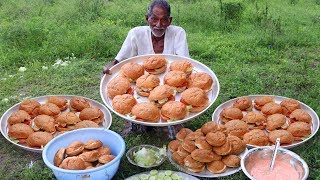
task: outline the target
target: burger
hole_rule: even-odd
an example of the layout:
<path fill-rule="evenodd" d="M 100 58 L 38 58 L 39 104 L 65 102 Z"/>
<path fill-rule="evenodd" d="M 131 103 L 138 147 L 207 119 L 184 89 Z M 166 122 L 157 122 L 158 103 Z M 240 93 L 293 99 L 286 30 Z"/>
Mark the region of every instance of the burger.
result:
<path fill-rule="evenodd" d="M 179 60 L 172 62 L 170 65 L 169 70 L 172 71 L 181 71 L 185 73 L 186 73 L 187 76 L 191 74 L 193 69 L 193 66 L 189 61 L 185 60 Z"/>
<path fill-rule="evenodd" d="M 228 141 L 230 142 L 232 149 L 230 153 L 230 154 L 234 154 L 237 155 L 244 151 L 246 149 L 246 145 L 243 140 L 242 141 L 239 137 L 231 135 L 228 135 L 227 140 Z"/>
<path fill-rule="evenodd" d="M 55 119 L 53 117 L 46 115 L 40 115 L 36 116 L 32 124 L 32 128 L 36 131 L 39 131 L 41 128 L 41 130 L 45 130 L 46 132 L 53 133 L 56 131 L 55 124 Z"/>
<path fill-rule="evenodd" d="M 203 171 L 205 167 L 205 163 L 197 161 L 194 159 L 193 159 L 191 155 L 188 155 L 184 160 L 184 167 L 188 170 L 194 172 L 199 172 Z"/>
<path fill-rule="evenodd" d="M 265 132 L 263 130 L 259 129 L 255 129 L 250 131 L 245 134 L 244 133 L 243 139 L 246 144 L 249 144 L 259 146 L 267 146 L 269 143 L 269 139 Z"/>
<path fill-rule="evenodd" d="M 136 82 L 136 90 L 139 95 L 147 97 L 149 96 L 150 92 L 151 91 L 160 84 L 160 79 L 156 76 L 152 74 L 146 74 L 139 77 Z"/>
<path fill-rule="evenodd" d="M 261 96 L 263 97 L 258 97 L 254 99 L 254 107 L 259 110 L 261 110 L 261 109 L 265 104 L 273 102 L 272 103 L 276 102 L 275 101 L 275 99 L 273 97 L 269 96 Z"/>
<path fill-rule="evenodd" d="M 206 136 L 206 141 L 211 145 L 215 147 L 216 146 L 222 146 L 227 141 L 226 136 L 223 132 L 218 131 L 216 132 L 209 132 Z"/>
<path fill-rule="evenodd" d="M 72 99 L 71 97 L 70 103 L 70 107 L 71 111 L 77 111 L 77 112 L 81 111 L 85 108 L 91 107 L 90 106 L 90 105 L 89 101 L 84 98 L 80 97 L 73 97 Z"/>
<path fill-rule="evenodd" d="M 176 135 L 176 139 L 180 140 L 178 141 L 183 141 L 187 135 L 193 132 L 191 129 L 187 128 L 184 128 L 180 129 L 180 130 Z"/>
<path fill-rule="evenodd" d="M 275 103 L 268 103 L 266 104 L 261 108 L 261 112 L 266 115 L 269 116 L 267 115 L 278 114 L 282 114 L 282 108 L 279 104 Z"/>
<path fill-rule="evenodd" d="M 192 73 L 188 78 L 188 88 L 192 88 L 196 87 L 201 89 L 205 91 L 206 93 L 210 91 L 212 88 L 213 81 L 212 77 L 208 74 L 203 72 L 198 72 L 196 73 Z"/>
<path fill-rule="evenodd" d="M 98 160 L 99 158 L 99 154 L 97 150 L 90 150 L 92 151 L 87 151 L 80 154 L 78 157 L 82 158 L 84 161 L 89 162 L 93 162 Z"/>
<path fill-rule="evenodd" d="M 99 156 L 108 155 L 112 154 L 111 153 L 111 152 L 110 148 L 109 148 L 105 146 L 102 146 L 97 149 L 99 154 Z"/>
<path fill-rule="evenodd" d="M 162 106 L 161 111 L 161 116 L 162 120 L 169 121 L 179 120 L 184 119 L 187 115 L 188 114 L 187 107 L 182 103 L 178 101 L 169 101 Z"/>
<path fill-rule="evenodd" d="M 244 116 L 242 120 L 246 122 L 248 125 L 250 130 L 251 129 L 264 129 L 267 119 L 266 118 L 262 113 L 256 111 L 252 111 L 250 112 L 249 112 Z"/>
<path fill-rule="evenodd" d="M 181 144 L 182 148 L 188 152 L 190 153 L 196 149 L 195 142 L 190 140 L 184 140 Z"/>
<path fill-rule="evenodd" d="M 148 102 L 142 102 L 137 104 L 132 108 L 131 113 L 132 114 L 134 119 L 140 121 L 148 122 L 152 122 L 154 123 L 159 121 L 160 117 L 160 112 L 158 108 L 152 103 Z"/>
<path fill-rule="evenodd" d="M 82 121 L 81 121 L 75 124 L 74 128 L 76 129 L 87 128 L 99 128 L 99 125 L 96 123 L 92 121 L 88 120 L 84 120 Z"/>
<path fill-rule="evenodd" d="M 276 129 L 288 129 L 286 128 L 290 125 L 287 122 L 286 118 L 287 117 L 282 114 L 272 114 L 274 115 L 270 115 L 267 119 L 266 130 L 268 131 L 272 131 Z"/>
<path fill-rule="evenodd" d="M 137 100 L 130 94 L 122 94 L 124 95 L 119 95 L 115 96 L 112 100 L 112 105 L 114 110 L 117 112 L 121 114 L 126 114 L 130 113 L 133 106 L 137 104 Z"/>
<path fill-rule="evenodd" d="M 177 150 L 176 152 L 182 157 L 184 158 L 188 156 L 189 155 L 191 154 L 183 148 L 182 145 L 180 145 Z"/>
<path fill-rule="evenodd" d="M 297 122 L 290 124 L 290 125 L 287 129 L 287 131 L 291 133 L 294 137 L 295 140 L 302 140 L 307 137 L 311 134 L 311 129 L 310 124 L 309 124 L 305 122 Z"/>
<path fill-rule="evenodd" d="M 312 118 L 308 112 L 302 109 L 297 109 L 295 110 L 291 113 L 289 117 L 290 117 L 290 120 L 292 123 L 298 121 L 309 123 L 313 122 L 312 121 Z"/>
<path fill-rule="evenodd" d="M 30 99 L 29 100 L 25 100 L 22 102 L 21 103 L 19 107 L 19 110 L 23 110 L 27 112 L 31 117 L 32 118 L 33 118 L 39 114 L 39 109 L 41 105 L 38 101 Z"/>
<path fill-rule="evenodd" d="M 162 85 L 155 87 L 150 93 L 149 97 L 148 97 L 150 101 L 151 102 L 158 107 L 162 107 L 166 102 L 170 101 L 174 101 L 175 99 L 175 93 L 173 87 L 166 85 Z"/>
<path fill-rule="evenodd" d="M 191 156 L 193 159 L 199 162 L 208 163 L 214 161 L 214 160 L 219 158 L 220 156 L 216 154 L 211 150 L 199 149 L 195 149 L 197 150 L 192 151 Z"/>
<path fill-rule="evenodd" d="M 33 133 L 28 137 L 26 141 L 29 146 L 32 147 L 36 147 L 41 148 L 45 146 L 49 141 L 53 139 L 53 135 L 51 133 L 38 131 Z"/>
<path fill-rule="evenodd" d="M 51 103 L 47 103 L 42 105 L 41 105 L 39 109 L 39 114 L 42 114 L 50 116 L 54 116 L 54 117 L 60 114 L 61 112 L 60 108 L 55 104 Z"/>
<path fill-rule="evenodd" d="M 244 121 L 240 120 L 232 120 L 230 121 L 225 124 L 226 130 L 230 135 L 233 135 L 238 137 L 240 138 L 244 137 L 242 136 L 249 131 L 249 127 L 248 126 Z"/>
<path fill-rule="evenodd" d="M 287 116 L 288 118 L 289 116 L 294 110 L 299 109 L 301 108 L 299 107 L 301 107 L 299 102 L 298 101 L 293 99 L 287 98 L 288 99 L 284 99 L 280 104 L 282 106 L 283 114 Z"/>
<path fill-rule="evenodd" d="M 56 153 L 54 157 L 54 165 L 58 167 L 59 167 L 59 166 L 65 158 L 66 154 L 65 153 L 65 148 L 59 148 L 59 149 Z"/>
<path fill-rule="evenodd" d="M 212 146 L 206 141 L 206 137 L 202 136 L 200 137 L 199 137 L 195 140 L 195 144 L 197 148 L 201 149 L 212 150 Z"/>
<path fill-rule="evenodd" d="M 238 108 L 243 111 L 251 111 L 252 109 L 252 103 L 251 99 L 250 99 L 246 97 L 241 97 L 243 98 L 239 98 L 233 103 L 233 107 Z"/>
<path fill-rule="evenodd" d="M 200 131 L 194 131 L 196 132 L 192 132 L 188 134 L 187 134 L 184 140 L 188 140 L 195 141 L 197 138 L 202 137 L 205 135 Z"/>
<path fill-rule="evenodd" d="M 73 112 L 62 112 L 55 120 L 58 126 L 56 126 L 57 130 L 62 131 L 68 131 L 72 129 L 74 129 L 74 125 L 79 122 L 81 121 L 79 117 Z"/>
<path fill-rule="evenodd" d="M 8 135 L 10 138 L 16 140 L 20 143 L 25 143 L 27 138 L 32 134 L 34 133 L 34 130 L 28 125 L 22 123 L 18 123 L 16 124 L 11 125 L 13 126 L 9 126 Z"/>
<path fill-rule="evenodd" d="M 276 143 L 276 139 L 279 138 L 280 138 L 280 143 L 281 145 L 288 144 L 292 144 L 294 140 L 294 138 L 292 134 L 286 130 L 273 130 L 275 131 L 271 131 L 268 136 L 269 137 L 269 141 L 270 141 L 274 144 Z"/>
<path fill-rule="evenodd" d="M 206 135 L 207 134 L 210 132 L 222 131 L 223 133 L 224 129 L 224 125 L 220 124 L 215 123 L 217 122 L 210 121 L 208 122 L 203 125 L 202 124 L 201 131 L 202 133 Z"/>
<path fill-rule="evenodd" d="M 128 79 L 119 76 L 113 79 L 107 84 L 107 89 L 108 95 L 112 100 L 116 95 L 129 94 L 133 95 L 134 92 L 130 82 Z"/>
<path fill-rule="evenodd" d="M 175 151 L 175 152 L 172 153 L 171 157 L 174 161 L 180 165 L 183 165 L 184 163 L 184 159 L 185 157 L 179 155 L 179 153 Z"/>
<path fill-rule="evenodd" d="M 230 153 L 232 149 L 231 144 L 229 141 L 226 141 L 222 146 L 214 147 L 213 146 L 213 151 L 217 154 L 222 156 L 227 155 Z"/>
<path fill-rule="evenodd" d="M 166 84 L 175 88 L 177 92 L 181 92 L 185 90 L 187 86 L 188 82 L 187 81 L 187 76 L 184 72 L 180 71 L 169 71 L 164 77 L 164 84 Z"/>
<path fill-rule="evenodd" d="M 57 96 L 50 96 L 49 98 L 48 96 L 47 103 L 51 103 L 57 105 L 60 109 L 62 111 L 66 110 L 68 108 L 67 101 L 65 98 Z"/>
<path fill-rule="evenodd" d="M 208 162 L 206 166 L 208 170 L 209 171 L 214 174 L 217 174 L 225 172 L 227 170 L 227 166 L 220 160 L 216 160 L 218 161 L 213 161 L 209 163 Z"/>
<path fill-rule="evenodd" d="M 173 140 L 171 141 L 170 141 L 168 145 L 168 149 L 172 152 L 178 151 L 177 150 L 180 145 L 181 145 L 181 141 L 177 140 Z"/>
<path fill-rule="evenodd" d="M 80 141 L 75 141 L 70 144 L 69 145 L 66 149 L 66 154 L 70 156 L 74 156 L 78 155 L 82 153 L 84 149 L 84 143 L 83 143 Z"/>
<path fill-rule="evenodd" d="M 131 62 L 124 64 L 120 69 L 120 73 L 119 71 L 120 76 L 126 78 L 131 82 L 136 82 L 136 81 L 140 76 L 144 75 L 144 69 L 142 65 L 132 62 Z"/>
<path fill-rule="evenodd" d="M 28 125 L 29 125 L 31 120 L 31 116 L 25 111 L 23 110 L 19 110 L 17 111 L 12 113 L 8 119 L 8 124 L 12 125 L 15 124 L 20 123 L 24 123 Z"/>
<path fill-rule="evenodd" d="M 78 157 L 68 157 L 66 158 L 65 158 L 59 166 L 60 168 L 68 170 L 84 170 L 86 168 L 85 163 L 85 162 L 82 158 Z"/>
<path fill-rule="evenodd" d="M 243 118 L 243 116 L 242 111 L 238 108 L 232 107 L 228 107 L 230 108 L 226 108 L 221 111 L 220 116 L 220 120 L 225 123 L 235 119 L 238 119 L 239 120 Z"/>
<path fill-rule="evenodd" d="M 228 156 L 224 156 L 222 159 L 222 162 L 228 167 L 234 168 L 235 167 L 239 167 L 240 165 L 241 158 L 239 156 L 233 155 L 226 155 Z"/>
<path fill-rule="evenodd" d="M 99 163 L 106 164 L 112 161 L 115 157 L 114 155 L 102 155 L 104 156 L 100 156 L 98 159 Z"/>
<path fill-rule="evenodd" d="M 203 110 L 207 107 L 209 103 L 209 99 L 207 95 L 204 90 L 201 89 L 196 87 L 194 87 L 186 90 L 181 93 L 181 97 L 180 102 L 184 103 L 187 107 L 190 112 L 199 112 Z"/>
<path fill-rule="evenodd" d="M 144 60 L 143 65 L 144 68 L 148 73 L 153 74 L 155 75 L 160 74 L 166 71 L 167 66 L 167 62 L 165 58 L 163 56 L 155 55 L 156 56 L 151 56 Z"/>
<path fill-rule="evenodd" d="M 80 120 L 89 120 L 94 122 L 98 124 L 102 123 L 104 119 L 104 115 L 103 113 L 99 108 L 95 108 L 89 107 L 90 108 L 86 108 L 81 111 L 79 115 Z"/>
<path fill-rule="evenodd" d="M 100 140 L 93 139 L 89 139 L 85 144 L 85 149 L 90 149 L 88 150 L 96 149 L 102 147 L 103 144 L 102 143 Z"/>

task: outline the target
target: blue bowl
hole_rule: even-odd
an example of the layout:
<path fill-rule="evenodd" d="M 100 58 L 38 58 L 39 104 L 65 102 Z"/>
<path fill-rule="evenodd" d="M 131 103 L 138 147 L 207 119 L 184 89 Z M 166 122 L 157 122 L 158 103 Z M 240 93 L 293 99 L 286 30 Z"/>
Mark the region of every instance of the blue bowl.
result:
<path fill-rule="evenodd" d="M 50 141 L 45 147 L 42 153 L 42 158 L 45 163 L 53 172 L 57 179 L 112 179 L 119 167 L 120 161 L 125 151 L 125 143 L 122 137 L 118 134 L 110 130 L 105 129 L 91 128 L 84 128 L 82 129 L 76 130 L 62 134 L 55 138 Z M 103 145 L 109 147 L 112 155 L 116 156 L 112 161 L 102 166 L 91 169 L 85 170 L 67 170 L 54 166 L 53 162 L 55 153 L 62 147 L 66 148 L 69 144 L 77 140 L 81 141 L 85 143 L 88 139 L 98 139 L 102 141 Z"/>

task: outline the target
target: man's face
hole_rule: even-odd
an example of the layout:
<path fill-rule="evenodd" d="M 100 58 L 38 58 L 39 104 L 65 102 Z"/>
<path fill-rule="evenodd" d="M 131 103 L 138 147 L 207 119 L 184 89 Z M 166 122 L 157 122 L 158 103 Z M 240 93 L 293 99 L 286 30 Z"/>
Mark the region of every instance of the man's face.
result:
<path fill-rule="evenodd" d="M 153 13 L 149 16 L 146 16 L 147 23 L 150 27 L 153 35 L 157 37 L 162 37 L 164 34 L 167 27 L 171 24 L 172 18 L 173 17 L 168 17 L 166 10 L 163 8 L 158 6 L 154 6 L 152 12 Z"/>

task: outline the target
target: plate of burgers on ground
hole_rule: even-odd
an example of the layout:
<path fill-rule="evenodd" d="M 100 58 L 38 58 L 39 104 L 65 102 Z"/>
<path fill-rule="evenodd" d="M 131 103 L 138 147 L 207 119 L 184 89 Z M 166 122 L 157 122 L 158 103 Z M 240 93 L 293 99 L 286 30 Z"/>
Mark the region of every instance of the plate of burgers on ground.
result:
<path fill-rule="evenodd" d="M 8 141 L 21 148 L 30 151 L 41 153 L 45 145 L 53 138 L 65 132 L 83 128 L 103 128 L 107 129 L 111 126 L 112 120 L 110 111 L 102 104 L 94 100 L 80 96 L 66 95 L 48 95 L 24 100 L 21 102 L 14 105 L 3 114 L 1 118 L 1 133 Z"/>
<path fill-rule="evenodd" d="M 107 107 L 119 116 L 129 121 L 140 124 L 150 126 L 165 126 L 179 124 L 186 122 L 198 116 L 207 110 L 213 104 L 217 97 L 220 89 L 218 79 L 212 70 L 205 65 L 195 60 L 185 57 L 173 55 L 153 54 L 155 55 L 145 55 L 133 57 L 126 60 L 122 61 L 111 68 L 111 75 L 106 74 L 102 77 L 100 85 L 100 94 L 103 101 Z"/>
<path fill-rule="evenodd" d="M 212 116 L 212 121 L 222 124 L 226 128 L 228 132 L 244 140 L 249 147 L 274 145 L 277 138 L 280 138 L 281 147 L 289 149 L 302 144 L 310 139 L 315 135 L 319 128 L 319 118 L 315 111 L 307 105 L 295 99 L 281 96 L 269 95 L 248 95 L 250 96 L 237 97 L 219 105 L 214 112 Z"/>

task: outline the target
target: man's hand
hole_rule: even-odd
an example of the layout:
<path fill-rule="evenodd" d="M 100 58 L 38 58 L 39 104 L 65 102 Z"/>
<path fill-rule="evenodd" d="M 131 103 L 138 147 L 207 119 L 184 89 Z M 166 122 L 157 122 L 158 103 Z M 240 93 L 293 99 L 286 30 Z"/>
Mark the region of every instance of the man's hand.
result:
<path fill-rule="evenodd" d="M 108 74 L 110 75 L 113 73 L 110 72 L 110 68 L 111 68 L 116 64 L 119 62 L 117 60 L 113 60 L 113 61 L 109 63 L 104 67 L 103 68 L 103 72 L 104 74 Z"/>

